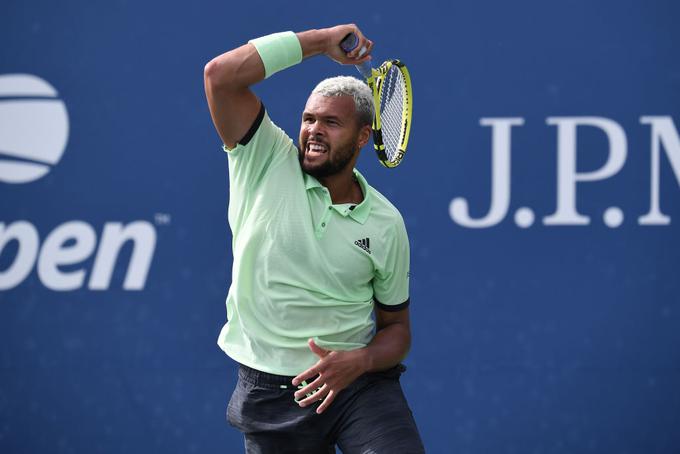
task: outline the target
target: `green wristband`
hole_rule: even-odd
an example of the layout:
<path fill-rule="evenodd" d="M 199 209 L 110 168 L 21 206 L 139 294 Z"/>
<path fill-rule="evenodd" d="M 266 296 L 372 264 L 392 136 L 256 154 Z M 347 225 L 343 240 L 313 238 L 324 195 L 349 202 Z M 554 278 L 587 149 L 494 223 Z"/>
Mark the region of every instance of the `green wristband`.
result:
<path fill-rule="evenodd" d="M 249 43 L 253 44 L 258 52 L 265 68 L 265 79 L 277 72 L 299 63 L 302 61 L 302 51 L 300 43 L 295 33 L 291 31 L 276 33 L 250 40 Z"/>

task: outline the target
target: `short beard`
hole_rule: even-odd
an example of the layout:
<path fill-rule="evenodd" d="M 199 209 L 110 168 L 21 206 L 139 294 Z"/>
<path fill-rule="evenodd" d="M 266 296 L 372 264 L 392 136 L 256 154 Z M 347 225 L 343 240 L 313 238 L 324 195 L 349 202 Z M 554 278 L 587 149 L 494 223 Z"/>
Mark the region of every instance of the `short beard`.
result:
<path fill-rule="evenodd" d="M 305 151 L 300 144 L 298 146 L 300 166 L 304 172 L 318 179 L 322 179 L 336 174 L 344 170 L 351 161 L 358 146 L 358 143 L 354 143 L 349 145 L 345 149 L 341 148 L 333 152 L 333 157 L 336 157 L 336 159 L 331 158 L 326 160 L 322 165 L 312 168 L 305 168 L 304 161 Z M 330 149 L 327 153 L 331 153 Z"/>

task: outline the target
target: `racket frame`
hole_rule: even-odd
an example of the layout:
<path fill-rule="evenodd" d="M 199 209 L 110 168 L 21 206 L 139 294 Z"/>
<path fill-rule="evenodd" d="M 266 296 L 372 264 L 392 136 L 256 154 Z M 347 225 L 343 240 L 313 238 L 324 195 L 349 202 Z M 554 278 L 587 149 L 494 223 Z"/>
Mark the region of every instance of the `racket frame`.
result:
<path fill-rule="evenodd" d="M 376 152 L 379 160 L 382 165 L 388 168 L 393 168 L 399 165 L 405 154 L 409 139 L 412 114 L 412 92 L 410 75 L 405 65 L 396 59 L 386 61 L 378 68 L 373 68 L 371 77 L 366 80 L 373 93 L 374 105 L 375 112 L 372 126 L 374 146 Z M 404 79 L 404 95 L 402 101 L 402 110 L 403 116 L 401 124 L 400 138 L 396 152 L 392 160 L 388 158 L 382 136 L 382 127 L 380 111 L 380 101 L 384 85 L 384 81 L 387 74 L 394 65 Z"/>
<path fill-rule="evenodd" d="M 370 61 L 366 61 L 356 66 L 357 70 L 363 75 L 372 92 L 374 105 L 374 115 L 372 126 L 374 148 L 382 165 L 388 168 L 393 168 L 399 165 L 405 154 L 409 138 L 412 114 L 412 91 L 410 75 L 405 65 L 397 59 L 384 61 L 378 69 L 372 67 Z M 404 80 L 404 95 L 402 101 L 402 117 L 399 143 L 392 161 L 387 156 L 382 135 L 382 128 L 380 110 L 380 103 L 385 77 L 393 66 L 400 72 Z M 349 52 L 357 47 L 359 40 L 355 33 L 350 33 L 341 41 L 340 46 L 345 52 Z"/>

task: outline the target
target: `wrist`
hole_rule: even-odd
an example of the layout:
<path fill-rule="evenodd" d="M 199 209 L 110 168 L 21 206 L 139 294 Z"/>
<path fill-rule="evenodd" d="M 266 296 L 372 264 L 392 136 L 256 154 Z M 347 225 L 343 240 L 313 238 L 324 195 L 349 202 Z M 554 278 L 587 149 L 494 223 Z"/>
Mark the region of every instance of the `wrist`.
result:
<path fill-rule="evenodd" d="M 256 49 L 261 59 L 265 69 L 265 78 L 269 77 L 275 73 L 301 62 L 303 57 L 302 52 L 301 43 L 295 33 L 289 31 L 287 32 L 276 33 L 258 38 L 249 41 Z"/>
<path fill-rule="evenodd" d="M 358 354 L 358 363 L 361 369 L 362 373 L 366 373 L 373 370 L 374 360 L 370 347 L 367 346 L 356 350 Z"/>
<path fill-rule="evenodd" d="M 302 55 L 303 59 L 313 56 L 326 53 L 330 42 L 330 35 L 327 29 L 314 29 L 297 33 L 297 34 L 302 50 Z"/>

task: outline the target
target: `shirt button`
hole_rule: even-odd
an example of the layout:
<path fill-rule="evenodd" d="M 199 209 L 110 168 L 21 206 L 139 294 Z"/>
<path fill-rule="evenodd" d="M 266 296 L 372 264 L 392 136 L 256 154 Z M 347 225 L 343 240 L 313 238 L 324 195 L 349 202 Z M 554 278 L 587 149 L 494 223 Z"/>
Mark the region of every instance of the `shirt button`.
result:
<path fill-rule="evenodd" d="M 321 226 L 324 227 L 326 226 L 326 223 L 324 222 L 322 222 Z"/>
<path fill-rule="evenodd" d="M 332 210 L 332 206 L 329 206 L 328 209 L 331 210 Z"/>

